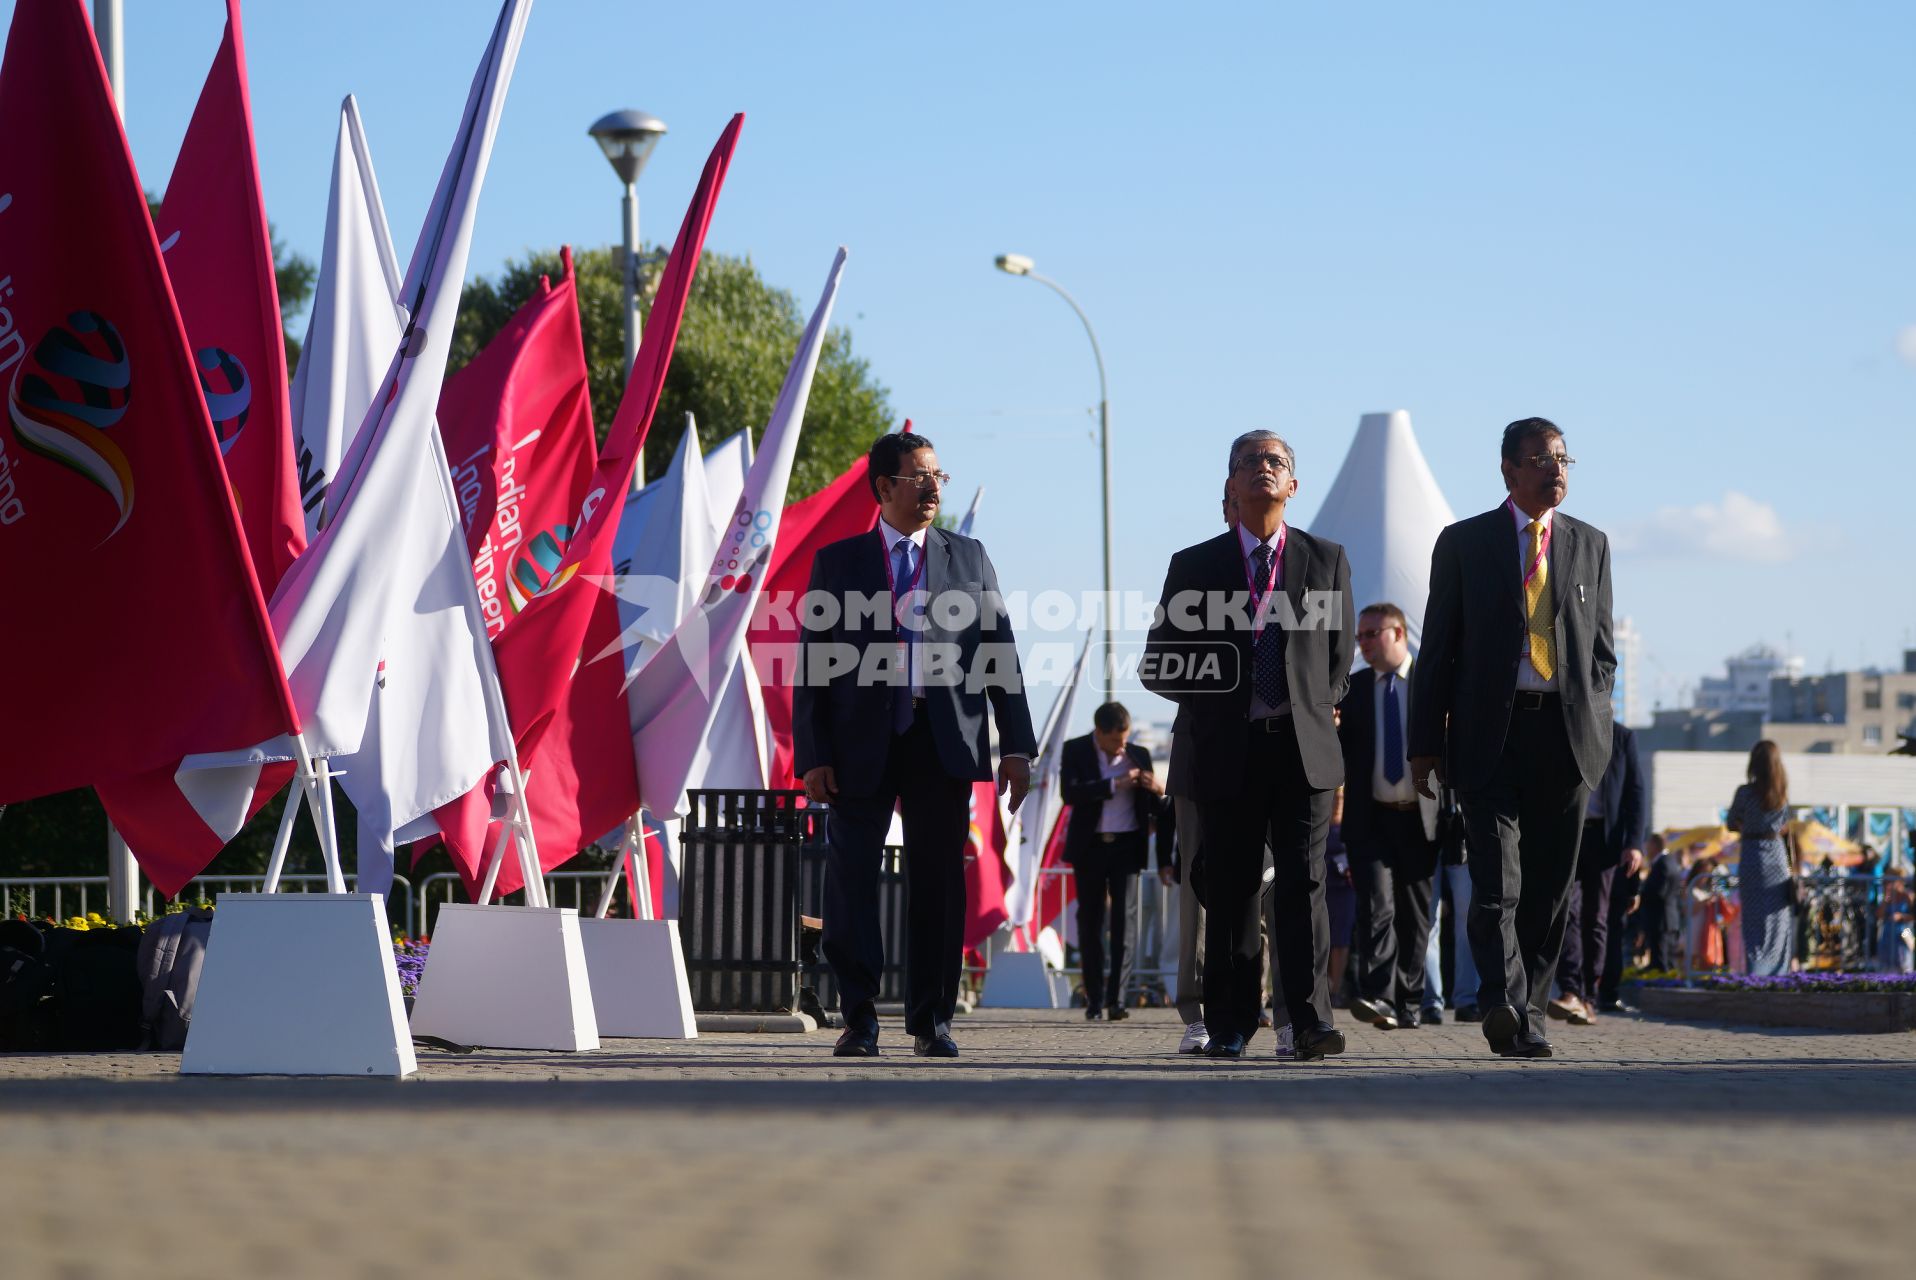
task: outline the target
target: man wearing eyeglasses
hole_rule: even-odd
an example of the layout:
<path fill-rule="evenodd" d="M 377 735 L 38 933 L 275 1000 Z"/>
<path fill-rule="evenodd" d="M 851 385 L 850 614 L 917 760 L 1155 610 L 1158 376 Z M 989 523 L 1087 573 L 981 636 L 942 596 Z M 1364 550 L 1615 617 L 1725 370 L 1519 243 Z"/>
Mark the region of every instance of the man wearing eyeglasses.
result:
<path fill-rule="evenodd" d="M 1468 930 L 1479 979 L 1484 1034 L 1495 1054 L 1543 1059 L 1554 1052 L 1542 1029 L 1561 948 L 1588 793 L 1604 773 L 1612 746 L 1610 693 L 1615 667 L 1609 546 L 1602 531 L 1560 512 L 1572 464 L 1561 429 L 1544 418 L 1525 418 L 1503 429 L 1501 470 L 1509 497 L 1497 508 L 1445 528 L 1434 548 L 1421 651 L 1413 676 L 1410 737 L 1413 774 L 1420 794 L 1434 796 L 1434 774 L 1457 789 L 1463 807 L 1472 887 Z"/>
<path fill-rule="evenodd" d="M 1233 529 L 1174 555 L 1139 674 L 1145 686 L 1178 703 L 1186 726 L 1203 837 L 1202 859 L 1206 946 L 1203 973 L 1203 1018 L 1212 1058 L 1240 1058 L 1259 1027 L 1262 959 L 1258 908 L 1267 840 L 1274 862 L 1272 949 L 1293 1035 L 1293 1056 L 1304 1061 L 1344 1051 L 1344 1037 L 1332 1027 L 1327 978 L 1329 926 L 1325 902 L 1325 850 L 1333 798 L 1344 772 L 1332 711 L 1346 691 L 1355 646 L 1348 563 L 1342 547 L 1286 524 L 1283 512 L 1298 486 L 1293 448 L 1271 431 L 1251 431 L 1234 440 L 1227 459 L 1227 488 L 1238 513 Z"/>
<path fill-rule="evenodd" d="M 800 661 L 794 696 L 794 761 L 810 801 L 828 805 L 823 950 L 837 981 L 846 1026 L 833 1051 L 840 1057 L 877 1057 L 879 1031 L 875 1008 L 884 962 L 878 895 L 880 864 L 894 806 L 903 820 L 907 893 L 906 1026 L 919 1057 L 958 1057 L 950 1026 L 956 1008 L 965 920 L 964 856 L 973 783 L 993 778 L 988 714 L 995 715 L 1000 751 L 997 785 L 1014 813 L 1025 797 L 1036 747 L 1016 647 L 990 560 L 978 541 L 933 526 L 949 475 L 940 470 L 931 440 L 907 431 L 880 436 L 868 454 L 868 480 L 881 509 L 876 530 L 821 547 L 816 554 L 801 623 Z"/>

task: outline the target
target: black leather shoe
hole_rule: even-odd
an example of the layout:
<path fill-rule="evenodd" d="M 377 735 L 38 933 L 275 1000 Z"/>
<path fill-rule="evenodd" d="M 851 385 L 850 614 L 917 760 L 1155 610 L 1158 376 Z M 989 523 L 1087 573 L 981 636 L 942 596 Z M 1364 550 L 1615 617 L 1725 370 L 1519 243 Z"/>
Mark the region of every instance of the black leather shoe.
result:
<path fill-rule="evenodd" d="M 1444 1020 L 1443 1012 L 1440 1007 L 1431 1007 L 1421 1010 L 1421 1023 L 1430 1026 L 1438 1026 L 1443 1024 Z"/>
<path fill-rule="evenodd" d="M 1087 1006 L 1084 1011 L 1084 1016 L 1087 1021 L 1095 1021 L 1102 1020 L 1104 1016 L 1103 1010 L 1096 1006 Z"/>
<path fill-rule="evenodd" d="M 879 1057 L 877 1028 L 870 1026 L 853 1026 L 847 1028 L 837 1040 L 833 1052 L 834 1057 Z"/>
<path fill-rule="evenodd" d="M 1246 1038 L 1240 1034 L 1233 1033 L 1225 1036 L 1213 1035 L 1209 1045 L 1204 1051 L 1204 1055 L 1211 1058 L 1224 1058 L 1235 1059 L 1243 1056 L 1246 1046 Z"/>
<path fill-rule="evenodd" d="M 1553 1056 L 1553 1046 L 1542 1034 L 1532 1031 L 1524 1031 L 1517 1036 L 1507 1049 L 1499 1050 L 1502 1056 L 1520 1058 L 1549 1058 Z"/>
<path fill-rule="evenodd" d="M 1421 1025 L 1421 1019 L 1420 1012 L 1414 1008 L 1404 1008 L 1398 1010 L 1396 1014 L 1396 1023 L 1398 1029 L 1418 1029 Z"/>
<path fill-rule="evenodd" d="M 1522 1017 L 1512 1005 L 1504 1004 L 1493 1007 L 1485 1013 L 1482 1024 L 1485 1036 L 1492 1051 L 1500 1055 L 1508 1055 L 1519 1036 L 1523 1034 L 1524 1026 Z"/>
<path fill-rule="evenodd" d="M 1105 1015 L 1108 1021 L 1119 1021 L 1129 1019 L 1128 1009 L 1121 1005 L 1115 1005 L 1108 1008 Z"/>
<path fill-rule="evenodd" d="M 1369 1023 L 1380 1029 L 1393 1029 L 1396 1022 L 1395 1016 L 1388 1006 L 1377 1000 L 1360 996 L 1352 1000 L 1348 1009 L 1358 1020 Z"/>
<path fill-rule="evenodd" d="M 913 1051 L 916 1056 L 940 1058 L 955 1058 L 959 1056 L 959 1049 L 952 1037 L 947 1032 L 939 1031 L 929 1035 L 918 1035 L 914 1037 Z"/>
<path fill-rule="evenodd" d="M 1293 1036 L 1294 1059 L 1301 1061 L 1313 1060 L 1344 1053 L 1346 1046 L 1345 1036 L 1329 1024 L 1320 1023 Z"/>
<path fill-rule="evenodd" d="M 1467 1004 L 1458 1007 L 1455 1012 L 1456 1021 L 1461 1024 L 1466 1023 L 1480 1023 L 1483 1019 L 1483 1015 L 1479 1007 L 1475 1004 Z"/>

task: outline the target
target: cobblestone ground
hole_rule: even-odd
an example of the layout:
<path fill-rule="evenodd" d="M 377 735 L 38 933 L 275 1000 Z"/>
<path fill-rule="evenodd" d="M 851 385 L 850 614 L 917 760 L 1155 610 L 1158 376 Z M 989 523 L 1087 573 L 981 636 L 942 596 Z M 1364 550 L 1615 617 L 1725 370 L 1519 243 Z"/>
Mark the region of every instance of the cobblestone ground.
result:
<path fill-rule="evenodd" d="M 1543 1063 L 1491 1059 L 1475 1026 L 1388 1033 L 1350 1027 L 1351 1053 L 1325 1064 L 1278 1064 L 1267 1032 L 1253 1061 L 1212 1064 L 1173 1056 L 1179 1025 L 1164 1011 L 1098 1025 L 1064 1013 L 978 1013 L 959 1020 L 960 1062 L 915 1060 L 896 1022 L 886 1022 L 883 1059 L 852 1065 L 829 1057 L 830 1036 L 711 1036 L 678 1045 L 616 1040 L 594 1055 L 423 1052 L 413 1081 L 178 1078 L 171 1054 L 0 1057 L 0 1276 L 49 1276 L 994 1276 L 1380 1275 L 1389 1276 L 1907 1276 L 1916 1247 L 1916 1036 L 1848 1036 L 1607 1019 L 1594 1029 L 1552 1029 L 1563 1056 Z"/>

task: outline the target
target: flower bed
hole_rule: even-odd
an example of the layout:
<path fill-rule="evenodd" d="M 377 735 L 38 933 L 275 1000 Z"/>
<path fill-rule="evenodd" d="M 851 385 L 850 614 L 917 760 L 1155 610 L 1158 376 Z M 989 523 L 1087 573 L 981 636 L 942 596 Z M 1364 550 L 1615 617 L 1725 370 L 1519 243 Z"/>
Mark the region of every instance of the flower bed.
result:
<path fill-rule="evenodd" d="M 410 940 L 400 934 L 394 938 L 394 952 L 402 995 L 407 996 L 415 995 L 426 964 L 429 947 L 429 939 Z"/>
<path fill-rule="evenodd" d="M 1686 988 L 1710 991 L 1742 991 L 1776 993 L 1916 993 L 1916 974 L 1819 972 L 1804 972 L 1781 975 L 1763 976 L 1730 974 L 1697 974 L 1687 983 L 1680 977 L 1645 978 L 1640 984 L 1646 988 L 1679 989 Z"/>
<path fill-rule="evenodd" d="M 1674 1018 L 1869 1033 L 1916 1030 L 1916 974 L 1812 972 L 1764 977 L 1741 975 L 1697 975 L 1686 987 L 1681 979 L 1662 977 L 1643 980 L 1637 998 L 1645 1013 Z"/>

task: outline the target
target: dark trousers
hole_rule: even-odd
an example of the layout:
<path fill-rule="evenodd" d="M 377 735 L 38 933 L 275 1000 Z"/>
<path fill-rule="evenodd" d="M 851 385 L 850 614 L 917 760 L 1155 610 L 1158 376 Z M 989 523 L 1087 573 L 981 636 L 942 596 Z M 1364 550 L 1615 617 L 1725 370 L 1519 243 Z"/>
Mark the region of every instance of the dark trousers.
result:
<path fill-rule="evenodd" d="M 1468 923 L 1472 954 L 1480 976 L 1479 1004 L 1486 1011 L 1503 1004 L 1513 1005 L 1540 1029 L 1562 948 L 1568 894 L 1573 881 L 1588 791 L 1573 758 L 1557 695 L 1545 694 L 1539 709 L 1523 709 L 1526 695 L 1519 693 L 1501 757 L 1490 783 L 1462 794 L 1473 895 Z"/>
<path fill-rule="evenodd" d="M 1597 985 L 1600 1003 L 1613 1003 L 1619 999 L 1621 977 L 1628 960 L 1627 950 L 1631 935 L 1630 904 L 1641 881 L 1637 878 L 1622 878 L 1613 871 L 1606 915 L 1608 927 L 1604 967 Z"/>
<path fill-rule="evenodd" d="M 1357 896 L 1357 912 L 1352 947 L 1359 994 L 1388 1008 L 1420 1010 L 1425 990 L 1425 958 L 1431 925 L 1433 880 L 1437 857 L 1435 847 L 1424 835 L 1421 812 L 1375 806 L 1362 849 L 1352 848 L 1352 867 Z"/>
<path fill-rule="evenodd" d="M 1273 854 L 1272 947 L 1290 1023 L 1306 1029 L 1331 1020 L 1327 983 L 1329 928 L 1324 896 L 1325 850 L 1333 792 L 1309 787 L 1291 724 L 1285 717 L 1269 733 L 1254 725 L 1246 761 L 1246 788 L 1238 797 L 1200 800 L 1204 845 L 1203 888 L 1206 922 L 1202 1009 L 1207 1029 L 1214 1038 L 1241 1035 L 1248 1039 L 1257 1032 L 1262 983 L 1259 896 L 1266 842 Z"/>
<path fill-rule="evenodd" d="M 967 839 L 972 782 L 948 775 L 939 760 L 928 721 L 922 710 L 909 731 L 892 738 L 885 774 L 877 794 L 834 799 L 827 823 L 827 854 L 823 909 L 823 951 L 839 985 L 841 1010 L 848 1026 L 876 1026 L 875 1002 L 885 965 L 879 914 L 878 885 L 884 844 L 895 805 L 903 820 L 906 893 L 906 1029 L 913 1035 L 928 1035 L 949 1024 L 955 1013 L 962 958 L 966 893 L 963 857 Z"/>
<path fill-rule="evenodd" d="M 1137 873 L 1129 869 L 1141 853 L 1144 836 L 1140 833 L 1122 833 L 1111 844 L 1100 842 L 1076 857 L 1073 866 L 1076 891 L 1079 948 L 1088 1008 L 1122 1005 L 1130 974 L 1129 946 L 1130 904 L 1137 882 Z M 1107 895 L 1110 909 L 1109 983 L 1105 979 L 1107 955 L 1104 940 Z"/>
<path fill-rule="evenodd" d="M 1575 995 L 1589 1003 L 1595 1003 L 1606 968 L 1610 928 L 1609 907 L 1616 867 L 1612 866 L 1579 874 L 1572 884 L 1566 908 L 1566 926 L 1557 979 L 1560 990 L 1567 995 Z M 1582 847 L 1594 851 L 1602 846 L 1602 827 L 1599 821 L 1586 821 Z"/>

